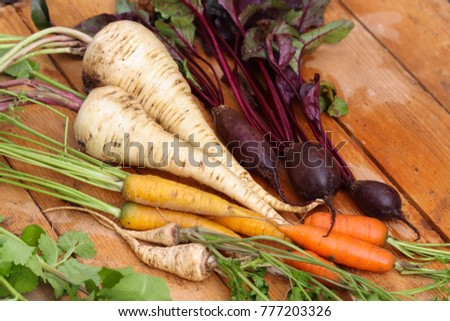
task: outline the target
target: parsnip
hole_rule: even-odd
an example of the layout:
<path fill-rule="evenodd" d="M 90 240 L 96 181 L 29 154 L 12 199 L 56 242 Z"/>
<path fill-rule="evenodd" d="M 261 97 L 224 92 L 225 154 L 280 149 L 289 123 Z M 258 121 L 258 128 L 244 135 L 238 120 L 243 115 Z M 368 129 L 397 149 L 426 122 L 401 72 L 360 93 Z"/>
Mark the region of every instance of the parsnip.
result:
<path fill-rule="evenodd" d="M 177 65 L 164 45 L 149 29 L 137 23 L 130 21 L 119 21 L 110 24 L 97 33 L 89 45 L 84 56 L 83 65 L 83 79 L 87 90 L 97 86 L 110 85 L 118 86 L 137 99 L 149 115 L 166 130 L 171 133 L 179 136 L 181 140 L 195 144 L 206 150 L 220 151 L 221 155 L 209 158 L 218 160 L 275 209 L 282 211 L 290 211 L 298 213 L 304 213 L 320 204 L 320 200 L 304 207 L 288 205 L 280 201 L 257 184 L 246 170 L 239 165 L 233 157 L 221 143 L 205 119 L 192 94 L 188 84 L 179 71 Z"/>
<path fill-rule="evenodd" d="M 214 166 L 205 166 L 205 156 L 200 149 L 192 148 L 179 148 L 169 142 L 174 142 L 174 136 L 166 131 L 151 118 L 142 108 L 139 103 L 120 88 L 112 86 L 105 86 L 93 90 L 86 99 L 79 111 L 74 124 L 76 139 L 88 154 L 102 160 L 135 166 L 154 168 L 170 172 L 181 177 L 190 177 L 227 195 L 246 207 L 278 224 L 287 223 L 275 210 L 256 194 L 242 181 L 221 164 Z"/>

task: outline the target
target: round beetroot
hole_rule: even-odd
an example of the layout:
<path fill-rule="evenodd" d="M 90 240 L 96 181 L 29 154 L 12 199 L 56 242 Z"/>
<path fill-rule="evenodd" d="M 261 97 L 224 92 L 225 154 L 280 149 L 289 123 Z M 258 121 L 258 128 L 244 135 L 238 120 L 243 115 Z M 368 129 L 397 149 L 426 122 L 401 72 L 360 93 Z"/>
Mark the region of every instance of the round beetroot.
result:
<path fill-rule="evenodd" d="M 403 221 L 406 224 L 417 234 L 417 239 L 420 239 L 420 234 L 416 227 L 411 224 L 404 216 L 403 212 L 401 211 L 402 203 L 400 196 L 394 188 L 384 183 L 371 180 L 355 180 L 350 185 L 349 189 L 352 196 L 363 211 L 365 215 L 385 221 L 396 219 Z"/>

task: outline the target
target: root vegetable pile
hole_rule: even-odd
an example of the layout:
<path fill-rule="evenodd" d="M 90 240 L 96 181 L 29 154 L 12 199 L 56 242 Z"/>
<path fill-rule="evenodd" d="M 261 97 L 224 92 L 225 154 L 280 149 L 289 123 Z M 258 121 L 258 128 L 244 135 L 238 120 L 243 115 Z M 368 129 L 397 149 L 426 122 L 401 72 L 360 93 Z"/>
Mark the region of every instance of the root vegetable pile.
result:
<path fill-rule="evenodd" d="M 119 208 L 64 185 L 38 176 L 20 172 L 0 162 L 0 181 L 64 200 L 83 207 L 57 209 L 88 211 L 98 222 L 119 234 L 141 261 L 150 266 L 192 281 L 206 280 L 214 270 L 229 278 L 233 299 L 270 299 L 263 275 L 272 268 L 289 280 L 292 287 L 290 299 L 312 299 L 311 288 L 320 292 L 320 298 L 341 299 L 331 288 L 343 288 L 359 299 L 378 298 L 392 300 L 415 291 L 390 293 L 340 266 L 385 274 L 396 267 L 404 273 L 419 274 L 435 279 L 435 284 L 424 290 L 443 288 L 450 278 L 444 271 L 425 269 L 415 263 L 401 261 L 383 245 L 387 244 L 413 261 L 450 261 L 447 244 L 427 244 L 401 241 L 390 236 L 384 221 L 400 219 L 420 237 L 420 233 L 405 217 L 401 209 L 401 198 L 395 189 L 381 182 L 356 180 L 341 156 L 326 136 L 321 122 L 320 102 L 330 102 L 328 113 L 337 116 L 347 113 L 332 84 L 321 82 L 318 74 L 310 84 L 302 78 L 301 67 L 304 55 L 322 43 L 334 43 L 345 37 L 354 25 L 344 19 L 321 27 L 323 12 L 312 12 L 314 23 L 305 20 L 312 1 L 303 2 L 299 10 L 285 10 L 291 6 L 277 8 L 278 16 L 274 17 L 258 5 L 244 15 L 225 1 L 216 3 L 200 1 L 197 7 L 187 0 L 180 0 L 179 5 L 189 20 L 175 24 L 179 16 L 157 2 L 154 16 L 136 18 L 134 10 L 120 17 L 137 21 L 121 20 L 105 24 L 92 36 L 71 28 L 51 27 L 27 37 L 10 38 L 18 42 L 0 57 L 0 71 L 12 75 L 10 65 L 22 63 L 45 47 L 58 47 L 58 52 L 83 55 L 82 79 L 87 96 L 71 90 L 34 70 L 29 74 L 46 82 L 20 79 L 0 82 L 0 111 L 10 110 L 12 105 L 38 104 L 68 118 L 48 105 L 59 105 L 77 112 L 73 130 L 81 151 L 67 146 L 67 127 L 63 144 L 48 137 L 5 114 L 0 114 L 1 119 L 27 135 L 0 130 L 0 155 L 34 166 L 46 168 L 88 184 L 120 193 L 124 202 Z M 221 194 L 217 195 L 157 176 L 132 174 L 104 162 L 166 171 L 178 177 L 191 178 Z M 333 198 L 341 187 L 346 188 L 366 216 L 336 214 Z M 212 65 L 197 50 L 189 36 L 180 30 L 180 24 L 186 23 L 197 34 L 223 74 L 223 83 Z M 292 205 L 285 196 L 279 181 L 279 169 L 285 165 L 291 185 L 306 205 Z M 290 222 L 278 212 L 307 213 L 324 203 L 332 213 L 318 212 L 308 216 L 301 225 Z M 298 102 L 318 143 L 312 142 L 300 127 L 295 114 L 294 101 Z M 241 111 L 227 107 L 221 90 L 227 84 L 230 88 Z M 257 183 L 250 174 L 251 169 L 266 179 L 281 199 L 274 196 Z M 212 114 L 217 135 L 204 115 L 208 110 Z M 32 87 L 31 91 L 8 90 L 21 85 Z M 281 26 L 288 27 L 283 35 L 272 33 Z M 221 25 L 231 25 L 231 30 L 222 30 Z M 200 107 L 197 99 L 204 103 L 205 111 Z M 258 19 L 265 19 L 265 30 Z M 258 241 L 271 241 L 274 246 Z"/>

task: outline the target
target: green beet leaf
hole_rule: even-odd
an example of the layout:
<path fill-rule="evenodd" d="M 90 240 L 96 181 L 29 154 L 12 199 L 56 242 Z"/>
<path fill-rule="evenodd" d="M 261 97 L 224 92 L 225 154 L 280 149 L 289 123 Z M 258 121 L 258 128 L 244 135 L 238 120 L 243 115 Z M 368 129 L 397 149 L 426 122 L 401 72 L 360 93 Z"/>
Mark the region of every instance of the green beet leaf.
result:
<path fill-rule="evenodd" d="M 19 62 L 12 65 L 5 70 L 4 71 L 5 74 L 9 75 L 18 79 L 21 78 L 25 78 L 29 79 L 33 76 L 33 72 L 38 71 L 39 71 L 39 67 L 38 63 L 35 62 L 30 60 L 25 60 L 20 62 Z"/>
<path fill-rule="evenodd" d="M 305 45 L 305 49 L 308 53 L 312 52 L 318 48 L 321 44 L 326 43 L 331 44 L 336 43 L 345 38 L 354 26 L 352 22 L 348 20 L 343 19 L 341 20 L 333 21 L 329 23 L 324 26 L 314 29 L 301 35 L 301 40 Z"/>
<path fill-rule="evenodd" d="M 190 21 L 193 21 L 195 16 L 188 7 L 183 4 L 182 2 L 173 0 L 154 0 L 153 2 L 156 13 L 157 11 L 165 19 L 169 19 L 173 17 L 184 17 Z M 197 8 L 201 8 L 200 1 L 191 1 L 192 5 Z"/>
<path fill-rule="evenodd" d="M 136 3 L 126 0 L 116 0 L 116 12 L 117 14 L 126 13 L 134 13 L 136 10 Z"/>
<path fill-rule="evenodd" d="M 335 117 L 335 118 L 343 116 L 347 114 L 348 112 L 348 104 L 338 96 L 335 96 L 333 102 L 328 109 L 327 112 L 331 117 Z"/>

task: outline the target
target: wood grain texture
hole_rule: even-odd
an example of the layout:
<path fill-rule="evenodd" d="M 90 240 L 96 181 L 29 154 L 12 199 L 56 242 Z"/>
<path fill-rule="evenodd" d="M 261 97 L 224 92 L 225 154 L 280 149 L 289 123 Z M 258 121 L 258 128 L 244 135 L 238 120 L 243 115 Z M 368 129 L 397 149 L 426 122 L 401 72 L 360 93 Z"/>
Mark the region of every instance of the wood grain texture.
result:
<path fill-rule="evenodd" d="M 320 72 L 323 80 L 331 81 L 337 86 L 339 94 L 349 103 L 350 111 L 348 115 L 340 119 L 339 123 L 363 148 L 397 187 L 434 224 L 441 227 L 441 234 L 450 240 L 450 197 L 450 172 L 447 167 L 450 159 L 448 134 L 450 130 L 450 118 L 447 112 L 439 105 L 383 46 L 339 4 L 335 0 L 325 14 L 328 21 L 343 18 L 353 19 L 355 27 L 347 38 L 339 44 L 319 48 L 305 63 L 307 78 L 311 78 L 314 72 Z M 355 168 L 362 165 L 354 164 L 352 158 L 346 158 Z"/>
<path fill-rule="evenodd" d="M 450 14 L 450 3 L 446 0 L 399 0 L 395 1 L 383 0 L 368 1 L 348 0 L 340 0 L 366 27 L 412 74 L 425 88 L 429 92 L 449 111 L 450 107 L 450 34 L 449 28 Z"/>
<path fill-rule="evenodd" d="M 324 46 L 306 61 L 305 75 L 311 78 L 314 72 L 320 71 L 324 80 L 332 81 L 338 88 L 338 93 L 350 103 L 350 114 L 338 122 L 324 116 L 324 127 L 332 133 L 334 142 L 344 141 L 348 142 L 341 151 L 358 178 L 379 180 L 394 184 L 402 191 L 403 209 L 413 223 L 420 229 L 424 242 L 443 242 L 439 234 L 449 238 L 450 230 L 448 195 L 450 178 L 444 166 L 448 161 L 448 140 L 444 139 L 449 127 L 447 116 L 443 109 L 383 46 L 337 1 L 332 1 L 331 7 L 327 10 L 326 19 L 331 20 L 346 17 L 354 21 L 357 28 L 339 45 Z M 216 277 L 201 283 L 186 282 L 162 272 L 150 270 L 143 266 L 117 237 L 84 214 L 68 212 L 51 212 L 44 216 L 59 234 L 72 228 L 86 229 L 93 237 L 99 254 L 94 264 L 110 264 L 114 266 L 122 266 L 127 263 L 134 265 L 138 269 L 156 275 L 162 275 L 167 279 L 175 300 L 225 300 L 229 298 L 229 293 L 224 284 Z M 81 20 L 98 13 L 114 11 L 114 0 L 96 1 L 79 0 L 69 2 L 62 0 L 47 0 L 54 22 L 61 25 L 72 26 Z M 355 271 L 363 275 L 389 290 L 400 290 L 425 285 L 431 281 L 422 278 L 401 276 L 395 271 L 380 275 Z M 57 67 L 77 89 L 81 90 L 81 61 L 77 58 L 56 55 L 53 60 Z M 46 132 L 58 138 L 62 131 L 62 120 L 42 110 L 42 116 L 36 117 L 27 111 L 24 115 L 24 121 L 33 126 L 50 123 Z M 121 198 L 113 193 L 106 193 L 79 183 L 65 180 L 70 185 L 119 206 Z M 335 201 L 339 212 L 359 213 L 359 209 L 346 193 L 338 193 Z M 11 20 L 0 25 L 0 32 L 28 33 L 16 15 L 8 13 Z M 390 233 L 399 238 L 412 240 L 415 234 L 401 223 L 389 223 Z M 287 286 L 284 281 L 274 277 L 270 279 L 272 287 L 271 296 L 276 299 L 285 299 Z M 60 205 L 64 203 L 33 193 L 32 197 L 41 209 Z M 45 72 L 58 79 L 63 79 L 48 59 L 44 60 Z M 282 175 L 284 187 L 292 200 L 298 200 L 287 181 L 286 176 Z M 28 8 L 18 11 L 28 27 L 32 27 Z M 34 173 L 62 180 L 60 176 L 42 170 L 33 169 Z M 417 296 L 421 299 L 431 298 L 431 293 Z M 203 188 L 191 180 L 184 180 L 188 184 Z M 31 169 L 14 162 L 15 166 L 24 170 Z M 111 242 L 117 243 L 117 247 L 111 248 Z M 161 176 L 173 178 L 169 173 Z M 232 102 L 232 98 L 228 95 L 227 100 Z M 425 109 L 425 116 L 419 113 Z M 269 190 L 268 184 L 262 183 Z"/>

